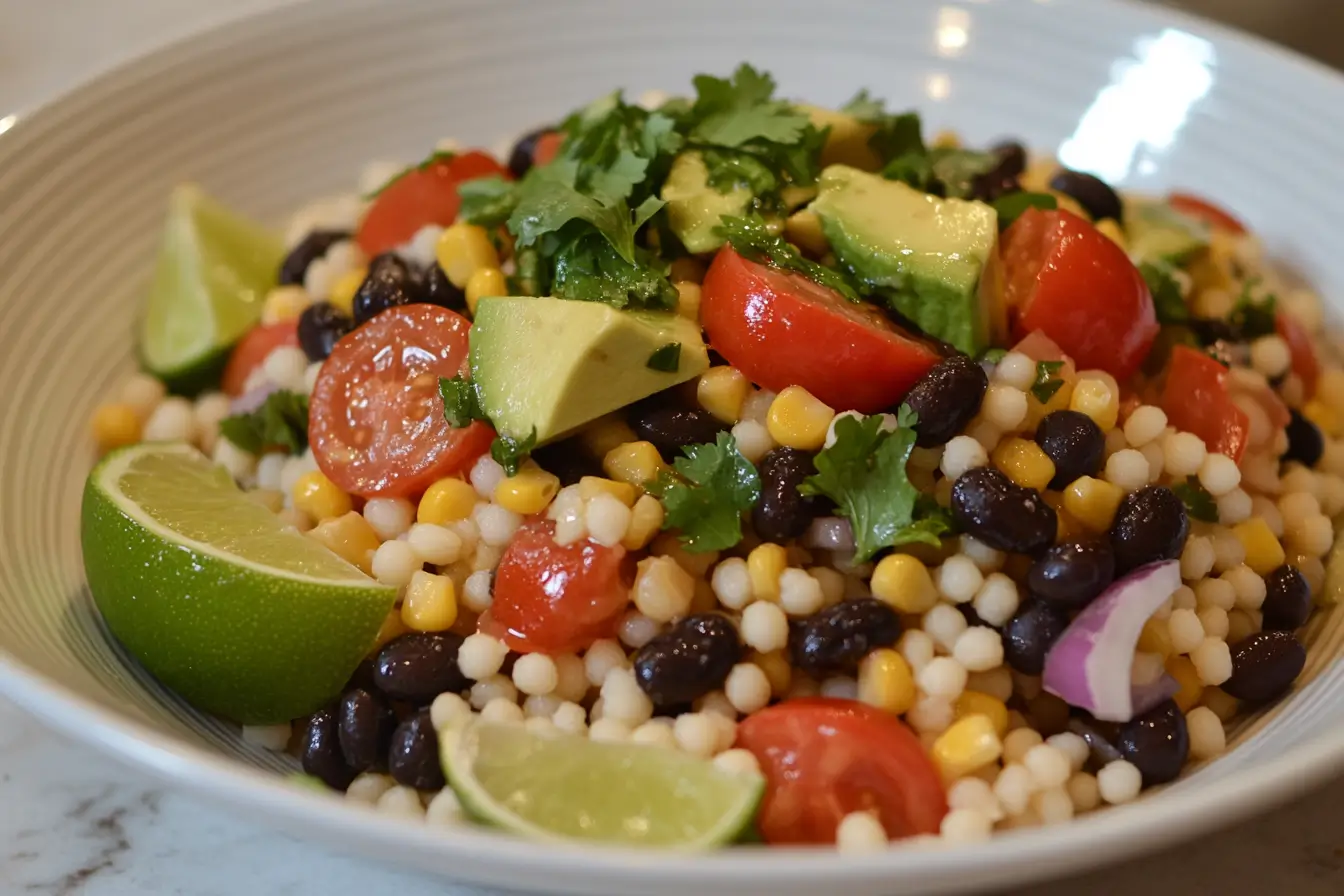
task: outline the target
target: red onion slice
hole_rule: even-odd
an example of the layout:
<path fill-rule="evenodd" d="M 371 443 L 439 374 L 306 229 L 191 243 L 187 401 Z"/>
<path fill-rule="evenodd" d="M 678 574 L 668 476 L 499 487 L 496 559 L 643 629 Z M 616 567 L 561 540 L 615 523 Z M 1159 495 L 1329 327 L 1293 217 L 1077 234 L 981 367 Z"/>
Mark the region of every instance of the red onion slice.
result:
<path fill-rule="evenodd" d="M 1180 689 L 1179 682 L 1169 674 L 1165 674 L 1150 684 L 1131 685 L 1132 717 L 1141 716 L 1158 705 L 1175 695 Z"/>
<path fill-rule="evenodd" d="M 855 541 L 850 521 L 840 517 L 819 517 L 814 519 L 804 534 L 801 541 L 806 548 L 851 552 L 855 551 Z"/>
<path fill-rule="evenodd" d="M 261 407 L 269 396 L 279 389 L 278 385 L 268 380 L 265 384 L 256 387 L 231 400 L 230 411 L 232 415 L 239 415 L 251 413 Z"/>

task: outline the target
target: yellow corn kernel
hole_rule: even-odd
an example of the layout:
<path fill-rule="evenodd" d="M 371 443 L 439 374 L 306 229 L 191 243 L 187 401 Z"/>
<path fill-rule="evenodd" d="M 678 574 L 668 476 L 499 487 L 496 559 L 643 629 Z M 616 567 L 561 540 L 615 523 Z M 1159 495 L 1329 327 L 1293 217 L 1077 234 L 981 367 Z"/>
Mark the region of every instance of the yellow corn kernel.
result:
<path fill-rule="evenodd" d="M 590 500 L 601 494 L 606 494 L 616 498 L 627 506 L 633 506 L 638 496 L 635 488 L 631 484 L 593 476 L 585 476 L 580 479 L 579 486 L 579 495 L 585 501 Z"/>
<path fill-rule="evenodd" d="M 1245 563 L 1258 575 L 1265 576 L 1284 563 L 1286 555 L 1284 549 L 1262 517 L 1255 517 L 1233 526 L 1233 531 L 1245 549 Z"/>
<path fill-rule="evenodd" d="M 972 773 L 997 760 L 1002 754 L 1002 742 L 990 717 L 979 713 L 966 716 L 958 720 L 934 741 L 930 754 L 946 780 L 954 780 Z"/>
<path fill-rule="evenodd" d="M 520 469 L 516 475 L 501 480 L 496 487 L 494 494 L 495 503 L 523 516 L 539 513 L 549 505 L 559 491 L 560 483 L 559 478 L 532 463 Z"/>
<path fill-rule="evenodd" d="M 784 446 L 802 450 L 817 451 L 823 447 L 829 425 L 835 416 L 835 411 L 800 386 L 788 386 L 777 395 L 770 405 L 767 416 L 767 428 L 776 442 Z"/>
<path fill-rule="evenodd" d="M 870 579 L 870 588 L 874 597 L 890 605 L 899 612 L 921 614 L 932 608 L 938 602 L 938 593 L 927 567 L 921 560 L 907 553 L 894 553 L 886 556 L 876 566 Z"/>
<path fill-rule="evenodd" d="M 413 575 L 406 589 L 401 608 L 402 621 L 412 630 L 424 632 L 438 632 L 451 628 L 456 621 L 458 613 L 457 599 L 453 582 L 449 577 L 417 570 Z"/>
<path fill-rule="evenodd" d="M 996 467 L 1018 485 L 1035 490 L 1044 490 L 1055 475 L 1055 464 L 1035 441 L 1018 437 L 1004 439 L 993 451 L 992 460 Z"/>
<path fill-rule="evenodd" d="M 1108 482 L 1091 477 L 1080 477 L 1065 488 L 1063 501 L 1065 510 L 1089 530 L 1095 533 L 1105 532 L 1109 529 L 1124 493 L 1120 488 Z"/>
<path fill-rule="evenodd" d="M 1173 699 L 1184 714 L 1197 705 L 1202 695 L 1204 686 L 1192 661 L 1185 655 L 1170 656 L 1165 663 L 1166 671 L 1177 681 L 1179 688 Z"/>
<path fill-rule="evenodd" d="M 468 309 L 473 315 L 481 298 L 487 297 L 506 296 L 508 291 L 505 275 L 498 267 L 487 267 L 479 269 L 472 273 L 465 287 L 465 299 Z"/>
<path fill-rule="evenodd" d="M 933 148 L 944 149 L 960 149 L 962 146 L 962 141 L 959 135 L 956 131 L 949 129 L 943 129 L 934 136 L 932 143 Z"/>
<path fill-rule="evenodd" d="M 1007 734 L 1009 723 L 1009 712 L 1005 703 L 997 698 L 979 691 L 967 690 L 960 695 L 954 705 L 955 718 L 959 719 L 978 714 L 990 718 L 997 735 L 1001 738 Z"/>
<path fill-rule="evenodd" d="M 1137 644 L 1137 649 L 1143 652 L 1157 654 L 1165 658 L 1171 656 L 1174 652 L 1170 634 L 1170 628 L 1166 620 L 1153 617 L 1148 620 L 1141 631 Z"/>
<path fill-rule="evenodd" d="M 417 510 L 417 521 L 421 523 L 429 523 L 441 525 L 465 519 L 471 515 L 478 498 L 476 491 L 468 482 L 457 478 L 445 478 L 435 482 L 426 490 L 419 503 Z"/>
<path fill-rule="evenodd" d="M 1117 393 L 1105 382 L 1098 379 L 1080 378 L 1074 388 L 1069 404 L 1070 409 L 1083 413 L 1092 419 L 1105 432 L 1114 428 L 1117 422 L 1119 405 Z"/>
<path fill-rule="evenodd" d="M 1313 398 L 1303 406 L 1302 413 L 1324 433 L 1333 438 L 1338 438 L 1344 430 L 1344 425 L 1339 414 L 1329 405 L 1319 398 Z"/>
<path fill-rule="evenodd" d="M 1111 218 L 1107 218 L 1095 223 L 1095 228 L 1123 250 L 1128 252 L 1128 247 L 1126 238 L 1118 222 Z"/>
<path fill-rule="evenodd" d="M 313 519 L 319 521 L 341 517 L 350 512 L 353 507 L 351 497 L 328 479 L 322 472 L 315 470 L 303 474 L 294 485 L 292 492 L 293 506 Z"/>
<path fill-rule="evenodd" d="M 751 384 L 741 372 L 732 366 L 720 365 L 706 370 L 699 378 L 697 385 L 697 398 L 702 407 L 723 423 L 732 424 L 739 422 L 744 403 L 751 390 Z"/>
<path fill-rule="evenodd" d="M 785 233 L 789 241 L 795 244 L 810 255 L 819 256 L 829 251 L 829 244 L 822 230 L 820 218 L 815 212 L 805 210 L 794 213 L 785 220 Z"/>
<path fill-rule="evenodd" d="M 1062 192 L 1055 190 L 1046 190 L 1049 194 L 1054 196 L 1056 200 L 1058 208 L 1069 211 L 1087 221 L 1093 220 L 1090 213 L 1075 199 L 1071 196 Z"/>
<path fill-rule="evenodd" d="M 436 260 L 450 282 L 460 289 L 466 288 L 473 275 L 481 269 L 499 268 L 500 260 L 498 253 L 486 230 L 481 226 L 460 222 L 447 227 L 440 236 L 435 247 Z"/>
<path fill-rule="evenodd" d="M 1205 686 L 1200 699 L 1200 704 L 1210 709 L 1225 723 L 1230 722 L 1236 715 L 1240 706 L 1239 700 L 1233 697 L 1219 687 Z"/>
<path fill-rule="evenodd" d="M 603 457 L 613 449 L 623 444 L 637 441 L 637 436 L 620 414 L 614 413 L 597 418 L 579 432 L 579 441 L 589 453 L 597 457 Z"/>
<path fill-rule="evenodd" d="M 684 256 L 673 261 L 670 266 L 670 279 L 673 284 L 685 282 L 700 284 L 705 276 L 706 268 L 703 262 L 692 256 Z"/>
<path fill-rule="evenodd" d="M 780 596 L 780 578 L 787 565 L 787 552 L 782 545 L 771 543 L 764 543 L 751 550 L 747 558 L 747 563 L 753 597 L 757 600 L 778 601 Z"/>
<path fill-rule="evenodd" d="M 649 441 L 632 441 L 617 446 L 606 453 L 603 459 L 603 469 L 609 478 L 640 487 L 645 483 L 657 478 L 665 467 L 659 452 Z"/>
<path fill-rule="evenodd" d="M 662 527 L 665 513 L 662 503 L 650 495 L 642 495 L 633 505 L 631 520 L 621 545 L 628 550 L 639 550 L 648 545 Z"/>
<path fill-rule="evenodd" d="M 858 678 L 858 700 L 892 714 L 899 715 L 909 711 L 916 701 L 917 691 L 912 670 L 905 658 L 896 650 L 889 648 L 879 648 L 868 654 L 860 663 Z"/>
<path fill-rule="evenodd" d="M 372 574 L 371 560 L 380 543 L 378 536 L 361 514 L 352 510 L 342 516 L 323 520 L 307 533 L 346 561 L 358 567 L 367 574 Z"/>
<path fill-rule="evenodd" d="M 699 321 L 701 298 L 701 288 L 698 284 L 687 281 L 682 281 L 675 284 L 678 295 L 677 313 L 681 316 L 693 321 Z"/>
<path fill-rule="evenodd" d="M 1073 376 L 1062 370 L 1055 376 L 1062 384 L 1056 392 L 1044 403 L 1040 402 L 1029 389 L 1027 393 L 1028 403 L 1028 414 L 1020 430 L 1027 432 L 1034 432 L 1044 417 L 1053 412 L 1068 409 L 1073 394 L 1075 383 Z"/>
<path fill-rule="evenodd" d="M 393 608 L 385 618 L 375 637 L 371 653 L 375 652 L 388 642 L 410 631 L 403 620 L 400 608 Z"/>
<path fill-rule="evenodd" d="M 1020 177 L 1020 183 L 1023 190 L 1034 192 L 1047 192 L 1049 188 L 1049 183 L 1060 168 L 1057 162 L 1052 156 L 1030 158 L 1027 167 Z"/>
<path fill-rule="evenodd" d="M 272 289 L 264 298 L 261 314 L 261 324 L 269 325 L 297 319 L 310 304 L 310 298 L 302 286 L 296 285 L 287 285 Z"/>
<path fill-rule="evenodd" d="M 103 404 L 96 408 L 91 421 L 92 432 L 100 452 L 104 453 L 136 443 L 140 440 L 142 430 L 140 421 L 135 407 L 128 403 L 120 402 Z"/>
<path fill-rule="evenodd" d="M 352 314 L 354 296 L 367 276 L 367 268 L 362 267 L 346 273 L 336 280 L 332 287 L 328 302 L 347 315 Z"/>
<path fill-rule="evenodd" d="M 792 682 L 792 665 L 784 649 L 766 653 L 754 652 L 749 656 L 749 661 L 757 665 L 762 671 L 770 683 L 772 695 L 776 697 L 783 697 L 788 691 Z"/>

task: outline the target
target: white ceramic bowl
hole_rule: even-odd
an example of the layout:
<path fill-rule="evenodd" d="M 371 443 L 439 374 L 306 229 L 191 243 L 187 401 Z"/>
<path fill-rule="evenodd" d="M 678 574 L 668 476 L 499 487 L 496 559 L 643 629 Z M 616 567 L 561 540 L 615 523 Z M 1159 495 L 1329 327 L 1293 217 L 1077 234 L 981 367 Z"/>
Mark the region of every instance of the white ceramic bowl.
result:
<path fill-rule="evenodd" d="M 102 391 L 132 368 L 133 326 L 169 189 L 187 177 L 251 214 L 275 220 L 307 198 L 347 188 L 368 158 L 417 158 L 445 134 L 487 146 L 614 88 L 684 90 L 695 71 L 727 72 L 744 58 L 777 74 L 785 94 L 837 104 L 865 85 L 897 106 L 920 106 L 932 128 L 954 125 L 975 142 L 1011 134 L 1130 187 L 1183 185 L 1215 197 L 1255 224 L 1269 247 L 1339 305 L 1344 279 L 1334 203 L 1344 199 L 1344 133 L 1338 127 L 1344 79 L 1281 50 L 1201 22 L 1107 0 L 906 0 L 886 4 L 805 0 L 527 3 L 485 0 L 364 4 L 333 0 L 291 7 L 196 37 L 126 66 L 31 114 L 1 123 L 0 187 L 0 472 L 0 690 L 55 726 L 172 782 L 238 808 L 262 823 L 390 861 L 468 880 L 532 889 L 596 894 L 769 892 L 781 896 L 833 889 L 853 895 L 968 889 L 1045 877 L 1175 842 L 1294 795 L 1344 763 L 1344 608 L 1315 618 L 1307 670 L 1291 699 L 1236 729 L 1236 750 L 1160 793 L 1063 827 L 1007 834 L 982 847 L 839 859 L 832 851 L 735 850 L 698 858 L 541 846 L 472 829 L 447 832 L 388 820 L 278 783 L 282 761 L 243 744 L 234 728 L 192 711 L 137 669 L 106 635 L 83 585 L 78 540 L 79 490 L 92 458 L 84 421 Z"/>

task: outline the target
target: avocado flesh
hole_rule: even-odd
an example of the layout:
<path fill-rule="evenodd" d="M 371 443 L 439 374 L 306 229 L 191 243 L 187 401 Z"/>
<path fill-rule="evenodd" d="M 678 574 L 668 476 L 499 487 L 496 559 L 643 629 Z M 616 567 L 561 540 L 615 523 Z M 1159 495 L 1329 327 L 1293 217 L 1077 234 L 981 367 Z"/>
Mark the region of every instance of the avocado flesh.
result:
<path fill-rule="evenodd" d="M 1210 236 L 1208 225 L 1178 211 L 1165 201 L 1130 198 L 1125 202 L 1124 229 L 1131 259 L 1137 264 L 1158 261 L 1181 265 L 1209 246 Z"/>
<path fill-rule="evenodd" d="M 739 186 L 724 194 L 709 184 L 709 172 L 701 154 L 695 150 L 679 154 L 674 160 L 661 192 L 661 198 L 665 201 L 670 227 L 688 251 L 694 254 L 708 253 L 717 250 L 725 240 L 715 232 L 723 216 L 739 216 L 745 214 L 754 198 L 749 189 Z"/>
<path fill-rule="evenodd" d="M 819 129 L 830 128 L 821 155 L 821 163 L 823 167 L 836 164 L 846 165 L 866 171 L 878 171 L 882 166 L 882 158 L 869 146 L 869 141 L 876 132 L 877 127 L 846 113 L 807 104 L 799 104 L 798 108 L 807 114 L 812 124 Z"/>

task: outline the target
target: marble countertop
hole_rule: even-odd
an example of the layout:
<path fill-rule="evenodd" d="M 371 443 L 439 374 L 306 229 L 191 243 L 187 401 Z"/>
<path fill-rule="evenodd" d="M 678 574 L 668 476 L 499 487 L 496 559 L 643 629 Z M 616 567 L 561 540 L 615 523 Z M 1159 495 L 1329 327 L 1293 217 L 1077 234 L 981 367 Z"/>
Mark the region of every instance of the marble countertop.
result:
<path fill-rule="evenodd" d="M 235 816 L 148 782 L 143 776 L 47 731 L 7 703 L 0 701 L 0 893 L 28 893 L 43 896 L 145 894 L 270 894 L 488 896 L 487 891 L 457 886 L 341 855 L 272 832 L 250 818 Z M 1235 896 L 1281 891 L 1301 896 L 1336 896 L 1344 892 L 1344 785 L 1338 780 L 1296 804 L 1192 844 L 1118 867 L 1029 890 L 1033 896 L 1130 896 L 1134 893 Z M 25 0 L 0 1 L 0 110 L 22 109 L 127 56 L 220 19 L 289 0 L 65 0 L 41 5 Z M 1274 7 L 1273 35 L 1284 40 L 1314 32 L 1308 21 L 1318 7 L 1327 17 L 1337 12 L 1336 0 L 1285 0 Z M 1178 5 L 1255 25 L 1264 5 L 1250 0 L 1188 0 Z"/>

